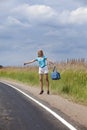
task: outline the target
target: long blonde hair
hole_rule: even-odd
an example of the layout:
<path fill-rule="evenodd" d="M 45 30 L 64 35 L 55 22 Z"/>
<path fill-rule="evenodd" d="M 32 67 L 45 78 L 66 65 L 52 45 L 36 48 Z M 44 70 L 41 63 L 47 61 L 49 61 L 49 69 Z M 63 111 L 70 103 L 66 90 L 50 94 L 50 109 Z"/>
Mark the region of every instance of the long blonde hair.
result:
<path fill-rule="evenodd" d="M 43 57 L 44 55 L 42 50 L 39 50 L 38 53 L 38 57 Z"/>

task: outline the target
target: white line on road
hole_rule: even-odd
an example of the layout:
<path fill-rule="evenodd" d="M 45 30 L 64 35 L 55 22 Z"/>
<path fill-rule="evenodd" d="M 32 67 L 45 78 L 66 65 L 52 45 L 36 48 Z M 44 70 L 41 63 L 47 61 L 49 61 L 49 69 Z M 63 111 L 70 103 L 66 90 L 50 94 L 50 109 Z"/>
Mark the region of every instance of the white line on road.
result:
<path fill-rule="evenodd" d="M 21 90 L 10 84 L 2 82 L 3 83 L 13 88 L 18 91 L 24 95 L 37 104 L 41 107 L 43 108 L 47 111 L 57 119 L 63 124 L 69 128 L 71 130 L 77 130 L 77 129 L 65 120 L 52 110 L 46 106 L 41 103 L 37 100 L 27 94 Z"/>

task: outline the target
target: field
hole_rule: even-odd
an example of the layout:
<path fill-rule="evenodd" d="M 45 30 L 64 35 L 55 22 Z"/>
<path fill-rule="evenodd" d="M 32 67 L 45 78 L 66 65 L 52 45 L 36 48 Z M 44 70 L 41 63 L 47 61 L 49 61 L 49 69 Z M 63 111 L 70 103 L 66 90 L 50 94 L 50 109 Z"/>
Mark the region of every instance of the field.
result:
<path fill-rule="evenodd" d="M 54 66 L 49 66 L 49 72 L 50 88 L 52 93 L 54 94 L 58 94 L 65 97 L 66 98 L 75 102 L 81 103 L 82 104 L 87 105 L 87 64 L 84 60 L 80 59 L 82 60 L 67 60 L 67 62 L 55 63 L 57 69 L 60 73 L 61 75 L 61 79 L 55 81 L 51 79 L 50 75 L 52 71 L 53 67 Z M 38 67 L 36 66 L 30 66 L 26 67 L 4 67 L 0 69 L 0 77 L 3 78 L 10 79 L 18 81 L 21 81 L 23 83 L 34 86 L 39 86 L 39 82 Z M 44 79 L 44 86 L 46 89 L 45 81 Z"/>

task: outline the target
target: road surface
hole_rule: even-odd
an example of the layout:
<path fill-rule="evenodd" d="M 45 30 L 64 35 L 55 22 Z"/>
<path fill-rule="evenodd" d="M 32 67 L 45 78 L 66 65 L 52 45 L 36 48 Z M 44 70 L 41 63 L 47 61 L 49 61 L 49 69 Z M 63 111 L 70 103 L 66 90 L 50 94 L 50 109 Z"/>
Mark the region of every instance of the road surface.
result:
<path fill-rule="evenodd" d="M 25 96 L 9 86 L 0 82 L 0 130 L 69 130 L 69 128 L 64 125 L 50 114 L 35 103 Z"/>

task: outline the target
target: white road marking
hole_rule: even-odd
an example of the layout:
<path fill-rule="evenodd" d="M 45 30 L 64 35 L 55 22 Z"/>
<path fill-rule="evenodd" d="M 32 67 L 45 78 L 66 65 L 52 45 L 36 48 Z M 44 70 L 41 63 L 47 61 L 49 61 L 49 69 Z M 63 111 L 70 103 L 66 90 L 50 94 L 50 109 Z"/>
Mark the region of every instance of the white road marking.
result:
<path fill-rule="evenodd" d="M 13 88 L 18 91 L 24 95 L 37 104 L 41 107 L 45 109 L 47 111 L 57 119 L 63 124 L 69 128 L 71 130 L 77 130 L 77 129 L 65 120 L 52 110 L 38 101 L 24 92 L 21 90 L 10 84 L 2 82 L 3 83 Z"/>

